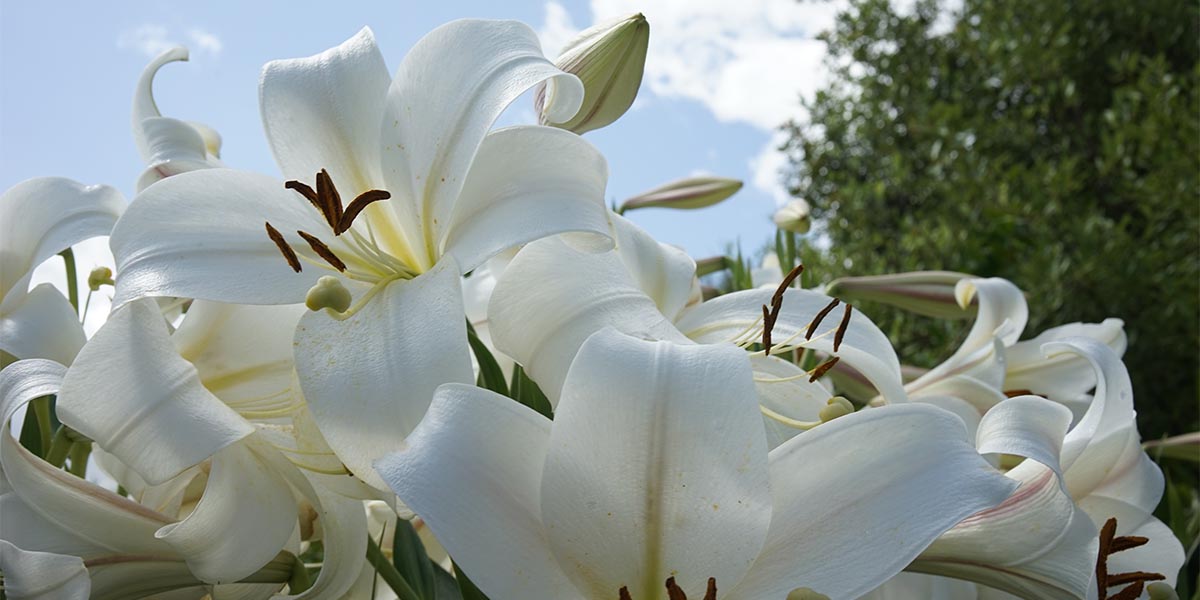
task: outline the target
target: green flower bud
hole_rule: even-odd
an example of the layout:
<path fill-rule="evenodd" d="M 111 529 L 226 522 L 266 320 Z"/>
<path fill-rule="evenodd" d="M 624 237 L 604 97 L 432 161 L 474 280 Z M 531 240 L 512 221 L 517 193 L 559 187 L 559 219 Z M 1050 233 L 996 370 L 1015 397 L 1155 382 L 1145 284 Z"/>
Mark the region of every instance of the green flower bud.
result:
<path fill-rule="evenodd" d="M 94 269 L 89 273 L 88 280 L 88 286 L 91 291 L 98 291 L 102 285 L 114 286 L 113 273 L 109 268 L 101 266 Z"/>
<path fill-rule="evenodd" d="M 579 134 L 609 125 L 625 113 L 633 103 L 641 83 L 649 40 L 649 24 L 640 12 L 623 18 L 596 25 L 582 32 L 564 48 L 555 63 L 563 71 L 576 75 L 584 85 L 584 97 L 580 110 L 570 120 L 563 123 L 550 123 L 544 110 L 546 93 L 553 93 L 553 88 L 539 87 L 535 97 L 535 109 L 542 123 L 569 130 Z"/>
<path fill-rule="evenodd" d="M 977 309 L 969 303 L 961 304 L 955 292 L 956 284 L 962 279 L 975 277 L 968 274 L 944 271 L 920 271 L 887 275 L 838 278 L 826 285 L 826 293 L 845 301 L 855 302 L 863 300 L 880 302 L 922 315 L 946 319 L 963 319 L 973 317 Z"/>
<path fill-rule="evenodd" d="M 713 176 L 701 176 L 681 179 L 653 189 L 628 199 L 617 209 L 618 214 L 635 209 L 654 207 L 678 209 L 697 209 L 712 206 L 728 198 L 741 189 L 743 184 L 740 180 Z"/>
<path fill-rule="evenodd" d="M 796 199 L 791 201 L 773 215 L 773 220 L 777 228 L 799 234 L 807 233 L 811 227 L 810 213 L 811 209 L 808 203 L 802 199 Z"/>
<path fill-rule="evenodd" d="M 307 293 L 305 303 L 310 310 L 317 311 L 328 308 L 340 313 L 345 311 L 350 307 L 352 299 L 351 295 L 338 278 L 331 276 L 323 276 L 318 281 Z"/>

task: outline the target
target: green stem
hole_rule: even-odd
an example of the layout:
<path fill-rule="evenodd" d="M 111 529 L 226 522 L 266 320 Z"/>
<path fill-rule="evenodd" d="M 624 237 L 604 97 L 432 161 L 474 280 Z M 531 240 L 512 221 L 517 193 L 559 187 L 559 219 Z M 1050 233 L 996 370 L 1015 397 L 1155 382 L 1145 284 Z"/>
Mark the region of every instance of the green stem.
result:
<path fill-rule="evenodd" d="M 71 463 L 68 471 L 79 478 L 85 478 L 87 469 L 88 458 L 92 450 L 92 442 L 77 442 L 71 446 L 70 457 Z"/>
<path fill-rule="evenodd" d="M 89 286 L 89 290 L 84 303 L 84 307 L 82 312 L 80 316 L 81 323 L 86 321 L 86 316 L 90 307 L 90 303 L 94 292 Z"/>
<path fill-rule="evenodd" d="M 79 294 L 75 258 L 71 248 L 68 248 L 59 253 L 63 259 L 65 264 L 67 274 L 68 296 L 70 302 L 77 312 L 79 311 Z"/>
<path fill-rule="evenodd" d="M 383 554 L 378 544 L 368 535 L 367 558 L 378 574 L 398 596 L 402 600 L 421 600 L 420 596 L 412 589 L 391 563 Z"/>
<path fill-rule="evenodd" d="M 31 402 L 29 406 L 34 412 L 39 431 L 42 453 L 45 453 L 51 446 L 51 435 L 52 428 L 50 410 L 50 397 L 42 397 Z"/>
<path fill-rule="evenodd" d="M 44 460 L 56 468 L 62 467 L 73 445 L 73 441 L 69 438 L 67 426 L 60 426 L 55 435 L 45 455 Z"/>

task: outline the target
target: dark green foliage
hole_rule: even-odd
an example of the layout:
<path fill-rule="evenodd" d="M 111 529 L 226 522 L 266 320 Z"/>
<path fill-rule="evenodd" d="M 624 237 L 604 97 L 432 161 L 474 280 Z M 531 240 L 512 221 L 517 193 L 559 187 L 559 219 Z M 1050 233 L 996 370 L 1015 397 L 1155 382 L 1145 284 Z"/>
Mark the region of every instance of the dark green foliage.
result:
<path fill-rule="evenodd" d="M 791 190 L 810 202 L 832 244 L 830 252 L 803 251 L 811 273 L 818 279 L 925 269 L 942 269 L 1009 278 L 1027 292 L 1031 315 L 1026 337 L 1057 324 L 1124 318 L 1130 346 L 1125 358 L 1133 379 L 1141 430 L 1146 439 L 1198 429 L 1200 302 L 1200 6 L 1176 0 L 1063 2 L 967 0 L 950 27 L 940 26 L 937 2 L 920 1 L 912 14 L 898 15 L 885 0 L 855 0 L 826 37 L 837 74 L 810 104 L 810 122 L 790 124 Z M 928 366 L 951 354 L 965 331 L 964 324 L 899 314 L 884 307 L 863 306 L 895 340 L 903 362 Z"/>

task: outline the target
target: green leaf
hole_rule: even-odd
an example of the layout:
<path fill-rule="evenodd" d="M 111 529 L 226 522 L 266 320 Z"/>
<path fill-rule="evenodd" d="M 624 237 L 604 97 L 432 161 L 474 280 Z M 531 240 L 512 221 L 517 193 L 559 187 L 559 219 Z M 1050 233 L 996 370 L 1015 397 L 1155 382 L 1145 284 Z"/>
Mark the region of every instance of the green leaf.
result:
<path fill-rule="evenodd" d="M 436 595 L 437 600 L 463 600 L 463 595 L 458 582 L 450 573 L 434 563 L 433 567 L 434 571 Z"/>
<path fill-rule="evenodd" d="M 548 418 L 553 418 L 552 407 L 548 399 L 536 384 L 528 376 L 520 365 L 514 365 L 512 376 L 512 386 L 509 396 L 526 406 L 531 408 Z"/>
<path fill-rule="evenodd" d="M 462 600 L 488 600 L 487 596 L 482 593 L 473 583 L 460 568 L 457 564 L 454 564 L 454 571 L 462 596 Z"/>
<path fill-rule="evenodd" d="M 486 346 L 478 337 L 472 325 L 468 321 L 467 326 L 469 344 L 476 358 L 480 370 L 477 380 L 477 386 L 508 396 L 508 386 L 502 370 L 495 359 Z"/>
<path fill-rule="evenodd" d="M 435 567 L 428 557 L 424 545 L 412 524 L 404 519 L 397 519 L 396 529 L 393 542 L 393 563 L 398 573 L 407 581 L 422 600 L 434 600 L 437 596 L 436 590 Z"/>
<path fill-rule="evenodd" d="M 368 542 L 366 554 L 368 563 L 374 567 L 377 573 L 396 594 L 400 600 L 422 600 L 408 582 L 384 556 L 377 542 L 368 535 Z"/>

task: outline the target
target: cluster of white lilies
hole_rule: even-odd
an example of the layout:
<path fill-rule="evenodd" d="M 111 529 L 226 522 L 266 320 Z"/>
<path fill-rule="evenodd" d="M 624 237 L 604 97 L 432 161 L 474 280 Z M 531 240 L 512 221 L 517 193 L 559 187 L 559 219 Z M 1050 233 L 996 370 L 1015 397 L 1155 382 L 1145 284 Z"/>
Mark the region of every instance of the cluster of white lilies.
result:
<path fill-rule="evenodd" d="M 800 288 L 794 252 L 755 272 L 755 287 L 715 296 L 701 289 L 696 262 L 605 206 L 606 161 L 579 133 L 612 123 L 629 107 L 641 76 L 649 27 L 639 14 L 586 31 L 555 60 L 546 59 L 532 30 L 516 22 L 465 20 L 439 27 L 417 43 L 392 77 L 369 29 L 316 56 L 268 63 L 260 81 L 261 114 L 283 179 L 225 166 L 215 130 L 161 115 L 150 92 L 156 70 L 188 55 L 178 48 L 149 64 L 135 92 L 133 133 L 147 166 L 130 204 L 113 188 L 48 177 L 21 183 L 0 196 L 0 414 L 0 569 L 7 598 L 298 598 L 716 600 L 994 598 L 1168 598 L 1184 553 L 1169 529 L 1151 515 L 1163 491 L 1163 475 L 1140 447 L 1120 321 L 1064 325 L 1021 342 L 1028 306 L 1013 283 L 940 272 L 839 280 L 826 291 L 844 300 L 869 297 L 930 314 L 974 314 L 974 324 L 959 351 L 915 379 L 904 372 L 892 346 L 868 316 L 820 291 Z M 115 289 L 111 315 L 89 340 L 80 325 L 78 293 L 30 283 L 32 269 L 82 240 L 109 235 L 116 269 L 93 272 L 91 289 Z M 621 206 L 703 206 L 730 194 L 738 184 L 711 178 L 665 186 Z M 491 129 L 505 107 L 533 88 L 541 124 Z M 807 222 L 807 211 L 794 204 L 776 220 L 788 228 Z M 116 483 L 109 490 L 84 477 L 90 467 Z"/>

